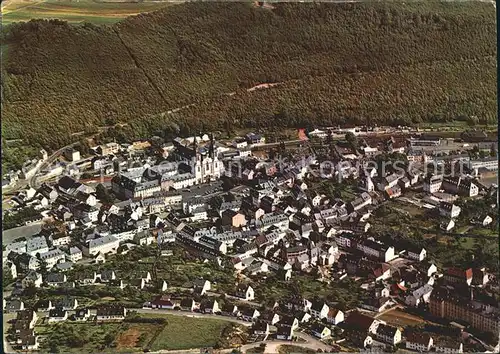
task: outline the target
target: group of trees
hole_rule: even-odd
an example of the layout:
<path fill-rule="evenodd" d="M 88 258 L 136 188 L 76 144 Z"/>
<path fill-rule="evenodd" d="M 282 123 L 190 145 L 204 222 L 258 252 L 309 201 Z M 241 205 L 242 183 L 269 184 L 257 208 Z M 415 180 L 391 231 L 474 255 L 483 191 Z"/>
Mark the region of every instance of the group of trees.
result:
<path fill-rule="evenodd" d="M 100 325 L 85 325 L 85 326 L 66 323 L 59 323 L 48 335 L 42 346 L 43 349 L 47 349 L 52 353 L 66 352 L 73 348 L 79 348 L 96 349 L 101 351 L 112 346 L 119 331 L 119 326 L 106 326 L 105 328 L 99 329 Z"/>
<path fill-rule="evenodd" d="M 40 212 L 36 210 L 32 207 L 26 207 L 13 212 L 9 212 L 5 213 L 3 218 L 2 223 L 3 230 L 14 228 L 23 225 L 26 220 L 30 218 L 35 216 L 40 215 Z"/>
<path fill-rule="evenodd" d="M 275 4 L 273 11 L 242 3 L 186 3 L 128 19 L 113 26 L 70 26 L 61 21 L 36 21 L 12 25 L 4 29 L 3 38 L 9 49 L 2 70 L 3 108 L 2 137 L 23 138 L 31 144 L 53 149 L 71 141 L 73 131 L 90 131 L 109 122 L 129 122 L 127 126 L 110 130 L 118 139 L 145 138 L 155 134 L 165 138 L 203 128 L 229 130 L 239 127 L 257 128 L 370 122 L 375 123 L 404 124 L 426 120 L 448 121 L 460 116 L 474 116 L 491 121 L 496 120 L 496 21 L 490 3 L 445 3 L 432 2 L 401 5 L 388 3 L 330 4 Z M 283 83 L 272 88 L 247 92 L 248 88 L 261 83 Z"/>

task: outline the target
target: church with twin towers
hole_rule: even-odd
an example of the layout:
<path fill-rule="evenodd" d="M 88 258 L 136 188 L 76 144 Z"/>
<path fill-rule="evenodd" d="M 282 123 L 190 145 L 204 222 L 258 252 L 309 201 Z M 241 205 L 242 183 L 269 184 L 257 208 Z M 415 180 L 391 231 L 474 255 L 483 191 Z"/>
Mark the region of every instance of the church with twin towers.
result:
<path fill-rule="evenodd" d="M 190 167 L 191 172 L 195 178 L 195 184 L 206 183 L 220 178 L 224 171 L 224 165 L 218 158 L 219 148 L 215 145 L 215 140 L 212 133 L 185 138 L 176 138 L 174 141 L 174 150 L 172 154 L 177 161 L 181 162 Z"/>

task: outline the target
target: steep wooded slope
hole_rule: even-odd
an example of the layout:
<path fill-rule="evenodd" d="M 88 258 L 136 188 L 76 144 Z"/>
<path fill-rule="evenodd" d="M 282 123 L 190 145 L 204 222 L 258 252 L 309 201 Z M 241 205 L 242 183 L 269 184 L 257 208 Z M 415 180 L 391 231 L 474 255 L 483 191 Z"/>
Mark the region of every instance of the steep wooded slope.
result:
<path fill-rule="evenodd" d="M 495 12 L 491 4 L 422 2 L 409 4 L 362 3 L 358 4 L 278 4 L 272 11 L 241 3 L 185 3 L 156 12 L 133 17 L 112 26 L 71 26 L 59 21 L 36 21 L 8 26 L 4 35 L 8 50 L 2 69 L 3 109 L 2 138 L 23 138 L 31 144 L 54 148 L 72 140 L 70 133 L 118 121 L 130 123 L 116 135 L 131 137 L 146 137 L 150 134 L 167 134 L 174 130 L 188 131 L 203 128 L 232 128 L 243 126 L 326 124 L 351 122 L 403 123 L 452 120 L 459 115 L 475 115 L 486 121 L 496 121 L 496 33 Z M 283 83 L 272 88 L 247 92 L 248 88 L 261 83 Z M 171 110 L 188 105 L 185 109 L 168 114 Z"/>

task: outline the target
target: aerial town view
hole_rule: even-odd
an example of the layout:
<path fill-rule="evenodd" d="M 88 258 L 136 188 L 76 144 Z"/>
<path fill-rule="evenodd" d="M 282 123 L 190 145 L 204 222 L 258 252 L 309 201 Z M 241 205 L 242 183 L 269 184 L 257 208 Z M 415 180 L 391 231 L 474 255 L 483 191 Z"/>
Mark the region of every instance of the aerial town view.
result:
<path fill-rule="evenodd" d="M 7 0 L 2 2 L 1 50 L 3 353 L 311 353 L 382 352 L 499 353 L 500 325 L 498 186 L 497 41 L 496 5 L 494 1 L 437 1 L 213 2 L 97 0 Z"/>

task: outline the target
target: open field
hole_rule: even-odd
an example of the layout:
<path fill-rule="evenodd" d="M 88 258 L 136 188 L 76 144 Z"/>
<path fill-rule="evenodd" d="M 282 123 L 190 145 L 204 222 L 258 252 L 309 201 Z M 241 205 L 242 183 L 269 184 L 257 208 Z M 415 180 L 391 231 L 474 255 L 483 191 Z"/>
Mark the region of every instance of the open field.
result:
<path fill-rule="evenodd" d="M 125 1 L 121 2 L 104 2 L 89 0 L 76 1 L 66 0 L 50 0 L 44 1 L 22 0 L 7 0 L 2 3 L 2 24 L 5 25 L 15 22 L 24 22 L 34 19 L 58 19 L 66 21 L 70 23 L 79 23 L 88 22 L 98 24 L 112 24 L 126 17 L 156 10 L 177 3 L 175 2 L 129 2 Z"/>
<path fill-rule="evenodd" d="M 117 335 L 128 328 L 128 324 L 116 323 L 99 324 L 89 323 L 73 323 L 67 322 L 63 323 L 38 326 L 34 329 L 46 339 L 43 342 L 42 348 L 49 349 L 52 353 L 51 346 L 57 346 L 63 353 L 76 352 L 116 352 L 116 348 L 112 348 L 114 342 Z"/>
<path fill-rule="evenodd" d="M 384 314 L 377 318 L 384 321 L 390 324 L 400 327 L 410 325 L 416 325 L 420 323 L 424 322 L 424 320 L 414 315 L 407 313 L 400 311 L 402 310 L 395 309 Z"/>
<path fill-rule="evenodd" d="M 281 345 L 278 347 L 278 351 L 280 354 L 299 353 L 304 353 L 306 354 L 311 353 L 315 353 L 315 351 L 311 349 L 302 347 L 297 345 Z"/>
<path fill-rule="evenodd" d="M 148 344 L 154 336 L 160 325 L 156 324 L 149 324 L 141 323 L 139 324 L 130 324 L 127 329 L 119 333 L 115 340 L 116 348 L 119 351 L 129 351 L 134 348 L 142 347 Z"/>
<path fill-rule="evenodd" d="M 156 317 L 167 318 L 168 324 L 140 323 L 113 323 L 97 324 L 89 322 L 83 323 L 68 322 L 59 324 L 40 324 L 36 326 L 36 331 L 46 338 L 45 345 L 50 350 L 50 343 L 56 343 L 59 348 L 65 352 L 128 352 L 141 350 L 151 344 L 153 350 L 166 349 L 181 349 L 201 347 L 215 344 L 219 338 L 221 331 L 228 323 L 227 321 L 210 319 L 199 319 L 169 315 L 150 315 L 146 317 Z"/>
<path fill-rule="evenodd" d="M 162 349 L 177 350 L 213 346 L 217 343 L 222 331 L 230 322 L 222 320 L 212 319 L 203 319 L 171 315 L 151 314 L 143 315 L 142 313 L 141 317 L 160 318 L 167 318 L 167 324 L 163 330 L 158 335 L 151 345 L 151 350 L 158 350 Z"/>

